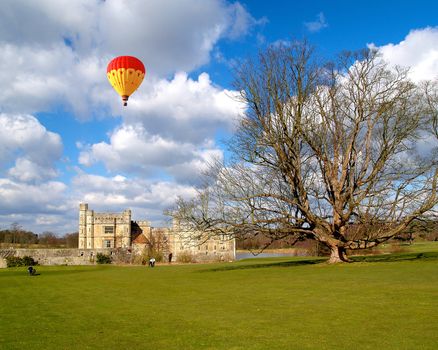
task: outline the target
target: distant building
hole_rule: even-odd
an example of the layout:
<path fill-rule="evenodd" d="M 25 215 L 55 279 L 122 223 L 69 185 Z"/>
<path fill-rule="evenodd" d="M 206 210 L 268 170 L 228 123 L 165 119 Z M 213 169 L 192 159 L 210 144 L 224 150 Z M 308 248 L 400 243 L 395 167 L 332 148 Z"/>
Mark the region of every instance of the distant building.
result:
<path fill-rule="evenodd" d="M 110 251 L 117 249 L 126 250 L 133 254 L 140 254 L 149 247 L 158 250 L 166 257 L 171 256 L 173 261 L 187 262 L 192 261 L 229 261 L 235 259 L 235 240 L 223 235 L 219 237 L 208 238 L 204 235 L 194 235 L 180 229 L 179 225 L 175 225 L 171 228 L 153 228 L 147 220 L 133 221 L 131 215 L 131 210 L 127 209 L 120 213 L 98 213 L 88 208 L 88 204 L 82 203 L 79 208 L 79 239 L 78 246 L 80 250 L 97 250 L 106 249 Z"/>

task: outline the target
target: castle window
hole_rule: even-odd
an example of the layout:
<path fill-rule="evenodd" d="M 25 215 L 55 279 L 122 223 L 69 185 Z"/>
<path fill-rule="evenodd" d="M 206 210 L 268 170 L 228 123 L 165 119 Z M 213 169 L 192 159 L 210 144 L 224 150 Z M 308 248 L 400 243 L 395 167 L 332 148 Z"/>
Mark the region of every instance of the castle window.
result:
<path fill-rule="evenodd" d="M 111 248 L 111 240 L 105 240 L 104 243 L 104 247 L 107 248 Z"/>
<path fill-rule="evenodd" d="M 107 234 L 113 234 L 114 232 L 114 227 L 112 226 L 105 226 L 104 229 L 104 233 Z"/>

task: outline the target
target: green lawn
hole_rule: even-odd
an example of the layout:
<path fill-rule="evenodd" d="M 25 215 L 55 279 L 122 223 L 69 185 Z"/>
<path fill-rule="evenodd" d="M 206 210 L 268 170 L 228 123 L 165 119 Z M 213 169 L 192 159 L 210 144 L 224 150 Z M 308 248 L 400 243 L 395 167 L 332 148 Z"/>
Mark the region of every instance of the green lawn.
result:
<path fill-rule="evenodd" d="M 79 267 L 38 267 L 39 276 L 27 276 L 24 268 L 0 269 L 0 349 L 228 349 L 438 349 L 438 253 L 416 251 L 410 253 L 376 256 L 365 258 L 355 257 L 357 263 L 333 266 L 327 265 L 320 259 L 293 258 L 255 259 L 233 263 L 198 265 L 158 266 L 154 268 L 105 266 Z"/>

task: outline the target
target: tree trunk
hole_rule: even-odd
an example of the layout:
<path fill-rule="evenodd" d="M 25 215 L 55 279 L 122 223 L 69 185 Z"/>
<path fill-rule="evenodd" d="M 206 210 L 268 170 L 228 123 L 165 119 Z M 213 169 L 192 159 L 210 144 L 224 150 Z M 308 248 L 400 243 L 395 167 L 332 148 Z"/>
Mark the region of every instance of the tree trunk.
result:
<path fill-rule="evenodd" d="M 346 250 L 344 247 L 332 246 L 333 247 L 329 247 L 331 252 L 330 258 L 328 261 L 328 263 L 332 264 L 333 263 L 340 263 L 351 262 L 351 261 L 346 255 Z"/>

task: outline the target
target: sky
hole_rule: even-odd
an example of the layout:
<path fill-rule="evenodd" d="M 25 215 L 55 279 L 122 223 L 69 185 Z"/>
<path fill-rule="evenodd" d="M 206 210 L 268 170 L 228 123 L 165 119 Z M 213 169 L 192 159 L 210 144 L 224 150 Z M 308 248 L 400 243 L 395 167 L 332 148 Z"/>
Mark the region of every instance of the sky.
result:
<path fill-rule="evenodd" d="M 413 81 L 438 78 L 438 1 L 350 1 L 338 0 L 297 1 L 153 0 L 3 0 L 0 9 L 0 213 L 0 229 L 8 228 L 13 222 L 36 233 L 49 231 L 59 234 L 77 231 L 79 203 L 88 203 L 93 210 L 119 212 L 130 207 L 134 219 L 148 219 L 156 226 L 167 225 L 163 210 L 172 206 L 178 196 L 188 199 L 194 195 L 209 161 L 228 156 L 223 142 L 232 135 L 236 122 L 246 108 L 235 99 L 237 92 L 233 90 L 233 65 L 270 45 L 306 38 L 321 56 L 329 58 L 344 50 L 354 50 L 370 47 L 377 48 L 388 63 L 410 67 Z M 120 99 L 107 80 L 106 67 L 111 59 L 121 55 L 137 56 L 145 65 L 147 73 L 141 87 L 131 96 L 127 107 L 123 107 Z"/>

